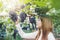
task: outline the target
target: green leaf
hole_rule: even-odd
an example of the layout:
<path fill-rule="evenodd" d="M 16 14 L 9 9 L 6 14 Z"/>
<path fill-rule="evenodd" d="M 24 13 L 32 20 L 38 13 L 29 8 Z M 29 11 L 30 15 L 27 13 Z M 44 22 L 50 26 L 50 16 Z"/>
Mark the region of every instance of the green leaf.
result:
<path fill-rule="evenodd" d="M 60 0 L 52 0 L 52 6 L 56 8 L 56 9 L 60 9 Z"/>
<path fill-rule="evenodd" d="M 0 8 L 4 5 L 2 4 L 4 3 L 0 2 Z"/>

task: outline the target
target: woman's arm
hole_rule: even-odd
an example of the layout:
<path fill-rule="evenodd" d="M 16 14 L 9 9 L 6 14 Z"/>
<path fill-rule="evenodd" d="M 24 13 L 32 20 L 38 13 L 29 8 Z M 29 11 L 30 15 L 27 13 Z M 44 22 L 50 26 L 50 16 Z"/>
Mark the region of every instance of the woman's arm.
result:
<path fill-rule="evenodd" d="M 52 32 L 51 31 L 48 35 L 48 40 L 55 40 L 55 38 Z"/>
<path fill-rule="evenodd" d="M 20 36 L 23 38 L 30 39 L 35 39 L 36 36 L 38 32 L 37 31 L 35 32 L 29 33 L 25 33 L 20 26 L 20 24 L 16 24 L 16 27 Z"/>
<path fill-rule="evenodd" d="M 34 39 L 36 37 L 37 33 L 38 32 L 28 33 L 23 32 L 22 28 L 20 27 L 19 20 L 19 16 L 17 16 L 17 14 L 13 11 L 11 11 L 9 15 L 10 15 L 10 17 L 12 20 L 16 25 L 16 27 L 20 36 L 23 38 L 27 38 L 28 39 L 33 38 Z"/>

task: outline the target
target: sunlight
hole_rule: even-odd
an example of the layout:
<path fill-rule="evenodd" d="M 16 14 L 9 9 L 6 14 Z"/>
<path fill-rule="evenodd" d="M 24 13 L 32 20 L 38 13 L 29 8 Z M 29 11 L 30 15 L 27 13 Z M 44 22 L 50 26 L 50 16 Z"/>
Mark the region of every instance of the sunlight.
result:
<path fill-rule="evenodd" d="M 20 6 L 22 3 L 18 1 L 20 0 L 2 0 L 4 8 L 11 9 L 13 8 L 14 10 L 16 6 Z"/>

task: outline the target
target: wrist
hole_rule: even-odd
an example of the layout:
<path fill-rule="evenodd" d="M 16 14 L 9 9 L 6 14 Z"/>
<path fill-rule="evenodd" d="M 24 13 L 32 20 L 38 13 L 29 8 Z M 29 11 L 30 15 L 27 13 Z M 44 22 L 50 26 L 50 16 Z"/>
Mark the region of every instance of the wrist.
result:
<path fill-rule="evenodd" d="M 19 23 L 18 19 L 15 23 L 17 25 Z"/>

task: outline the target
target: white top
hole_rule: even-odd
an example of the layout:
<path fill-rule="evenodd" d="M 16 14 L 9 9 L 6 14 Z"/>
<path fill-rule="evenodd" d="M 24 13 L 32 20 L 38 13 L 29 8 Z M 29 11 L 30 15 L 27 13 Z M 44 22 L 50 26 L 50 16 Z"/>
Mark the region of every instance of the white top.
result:
<path fill-rule="evenodd" d="M 55 38 L 52 32 L 51 31 L 48 35 L 48 40 L 55 40 Z M 42 36 L 42 31 L 41 34 L 38 40 L 41 40 Z"/>
<path fill-rule="evenodd" d="M 20 24 L 17 24 L 16 27 L 20 36 L 23 38 L 31 39 L 35 39 L 36 35 L 37 35 L 38 31 L 37 31 L 30 33 L 25 33 L 20 26 Z"/>
<path fill-rule="evenodd" d="M 48 40 L 55 40 L 55 38 L 52 32 L 51 31 L 48 35 Z"/>
<path fill-rule="evenodd" d="M 20 36 L 23 38 L 30 39 L 35 39 L 36 35 L 37 37 L 38 32 L 39 31 L 37 31 L 30 33 L 25 33 L 20 26 L 20 24 L 17 24 L 16 27 Z M 55 40 L 54 36 L 52 32 L 51 31 L 48 35 L 48 40 Z M 41 40 L 42 36 L 42 31 L 41 34 L 38 40 Z"/>

